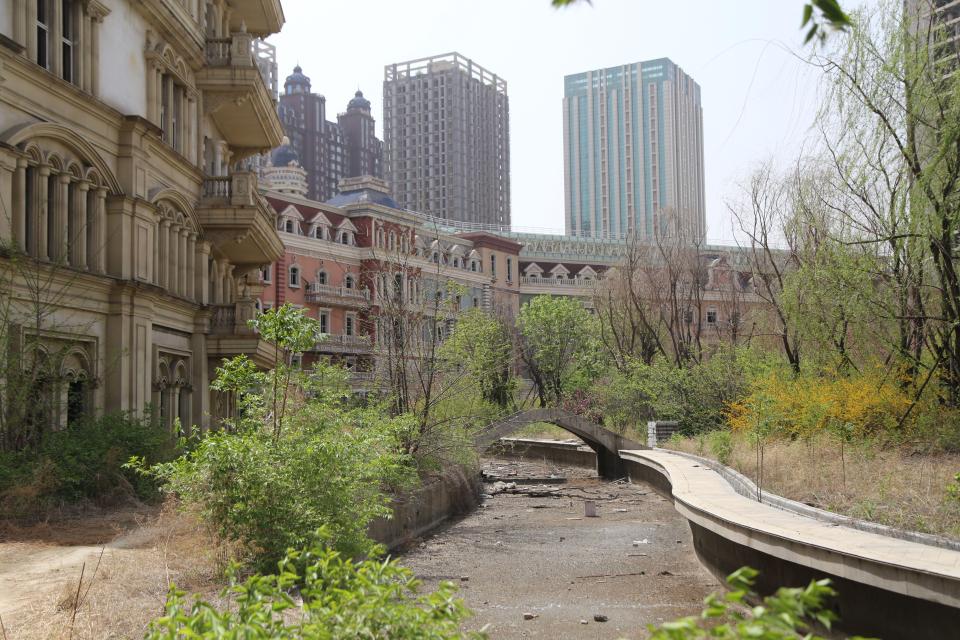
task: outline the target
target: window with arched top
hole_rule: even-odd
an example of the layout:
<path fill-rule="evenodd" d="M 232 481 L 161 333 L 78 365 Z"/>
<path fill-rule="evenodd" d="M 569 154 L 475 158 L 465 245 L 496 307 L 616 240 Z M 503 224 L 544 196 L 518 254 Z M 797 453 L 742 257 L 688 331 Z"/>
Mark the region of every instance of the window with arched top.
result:
<path fill-rule="evenodd" d="M 396 235 L 394 231 L 390 231 L 388 241 L 388 247 L 390 251 L 396 250 Z"/>
<path fill-rule="evenodd" d="M 348 289 L 353 289 L 355 284 L 354 281 L 354 277 L 349 274 L 344 277 L 344 287 Z"/>
<path fill-rule="evenodd" d="M 328 282 L 327 272 L 320 270 L 316 274 L 316 279 L 318 284 L 322 285 L 326 285 Z"/>
<path fill-rule="evenodd" d="M 477 261 L 475 260 L 471 260 L 470 263 L 470 270 L 473 272 L 477 272 Z"/>

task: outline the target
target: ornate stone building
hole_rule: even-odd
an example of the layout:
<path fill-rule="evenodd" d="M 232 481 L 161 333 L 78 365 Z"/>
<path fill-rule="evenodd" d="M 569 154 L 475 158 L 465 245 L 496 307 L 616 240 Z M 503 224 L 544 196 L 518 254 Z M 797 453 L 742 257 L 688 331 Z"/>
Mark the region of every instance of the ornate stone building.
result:
<path fill-rule="evenodd" d="M 244 353 L 267 365 L 267 346 L 245 326 L 260 293 L 259 269 L 283 254 L 272 211 L 258 191 L 256 175 L 232 170 L 238 161 L 278 146 L 283 136 L 275 101 L 258 56 L 257 39 L 279 31 L 284 21 L 280 0 L 8 0 L 0 3 L 0 239 L 2 243 L 3 352 L 7 380 L 4 410 L 28 426 L 65 426 L 85 414 L 103 411 L 142 411 L 151 405 L 162 424 L 208 425 L 212 414 L 230 411 L 230 398 L 216 398 L 208 388 L 212 372 L 222 358 Z M 15 416 L 12 378 L 26 380 L 24 408 Z"/>

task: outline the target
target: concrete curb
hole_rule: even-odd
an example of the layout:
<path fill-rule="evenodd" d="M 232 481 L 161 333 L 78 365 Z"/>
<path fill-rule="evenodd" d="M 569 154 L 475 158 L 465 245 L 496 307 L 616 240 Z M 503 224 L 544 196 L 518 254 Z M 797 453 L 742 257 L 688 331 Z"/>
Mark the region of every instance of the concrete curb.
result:
<path fill-rule="evenodd" d="M 768 505 L 820 521 L 899 539 L 956 551 L 960 551 L 960 541 L 936 535 L 901 529 L 832 512 L 789 499 L 764 490 L 761 502 Z M 714 470 L 730 484 L 737 493 L 748 499 L 756 501 L 757 485 L 746 476 L 731 468 L 711 459 L 684 452 L 656 447 L 655 451 L 662 451 L 688 458 Z"/>

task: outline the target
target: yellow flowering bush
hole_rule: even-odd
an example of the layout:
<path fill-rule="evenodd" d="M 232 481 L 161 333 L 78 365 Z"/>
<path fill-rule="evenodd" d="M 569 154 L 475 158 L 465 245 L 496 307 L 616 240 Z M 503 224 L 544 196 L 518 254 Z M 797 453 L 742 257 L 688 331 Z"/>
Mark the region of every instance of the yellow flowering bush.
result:
<path fill-rule="evenodd" d="M 795 376 L 789 371 L 774 370 L 755 380 L 748 395 L 728 405 L 727 420 L 732 429 L 739 431 L 750 431 L 761 422 L 772 425 L 779 435 L 794 437 L 809 437 L 843 425 L 853 437 L 880 433 L 894 428 L 911 403 L 910 390 L 901 387 L 896 378 L 879 369 L 865 369 L 862 373 L 842 374 L 835 371 Z"/>

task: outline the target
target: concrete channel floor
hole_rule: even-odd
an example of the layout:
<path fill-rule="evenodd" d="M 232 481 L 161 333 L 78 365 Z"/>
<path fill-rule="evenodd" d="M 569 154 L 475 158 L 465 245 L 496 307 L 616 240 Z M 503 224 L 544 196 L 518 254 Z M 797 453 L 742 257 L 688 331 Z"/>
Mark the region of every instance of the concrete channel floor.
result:
<path fill-rule="evenodd" d="M 565 468 L 558 470 L 569 477 L 567 483 L 550 485 L 558 489 L 559 497 L 545 497 L 500 493 L 486 500 L 483 507 L 412 545 L 400 559 L 430 588 L 445 579 L 459 584 L 464 601 L 475 612 L 465 628 L 478 630 L 486 625 L 490 638 L 646 638 L 646 625 L 700 612 L 703 598 L 721 586 L 696 560 L 687 523 L 668 502 L 643 485 L 615 484 L 596 480 L 587 469 Z M 498 474 L 537 475 L 558 469 L 535 463 L 488 459 L 486 468 L 496 468 Z M 584 498 L 597 499 L 600 517 L 584 518 Z M 607 622 L 594 622 L 594 614 L 607 615 Z M 525 621 L 524 612 L 538 616 Z"/>

